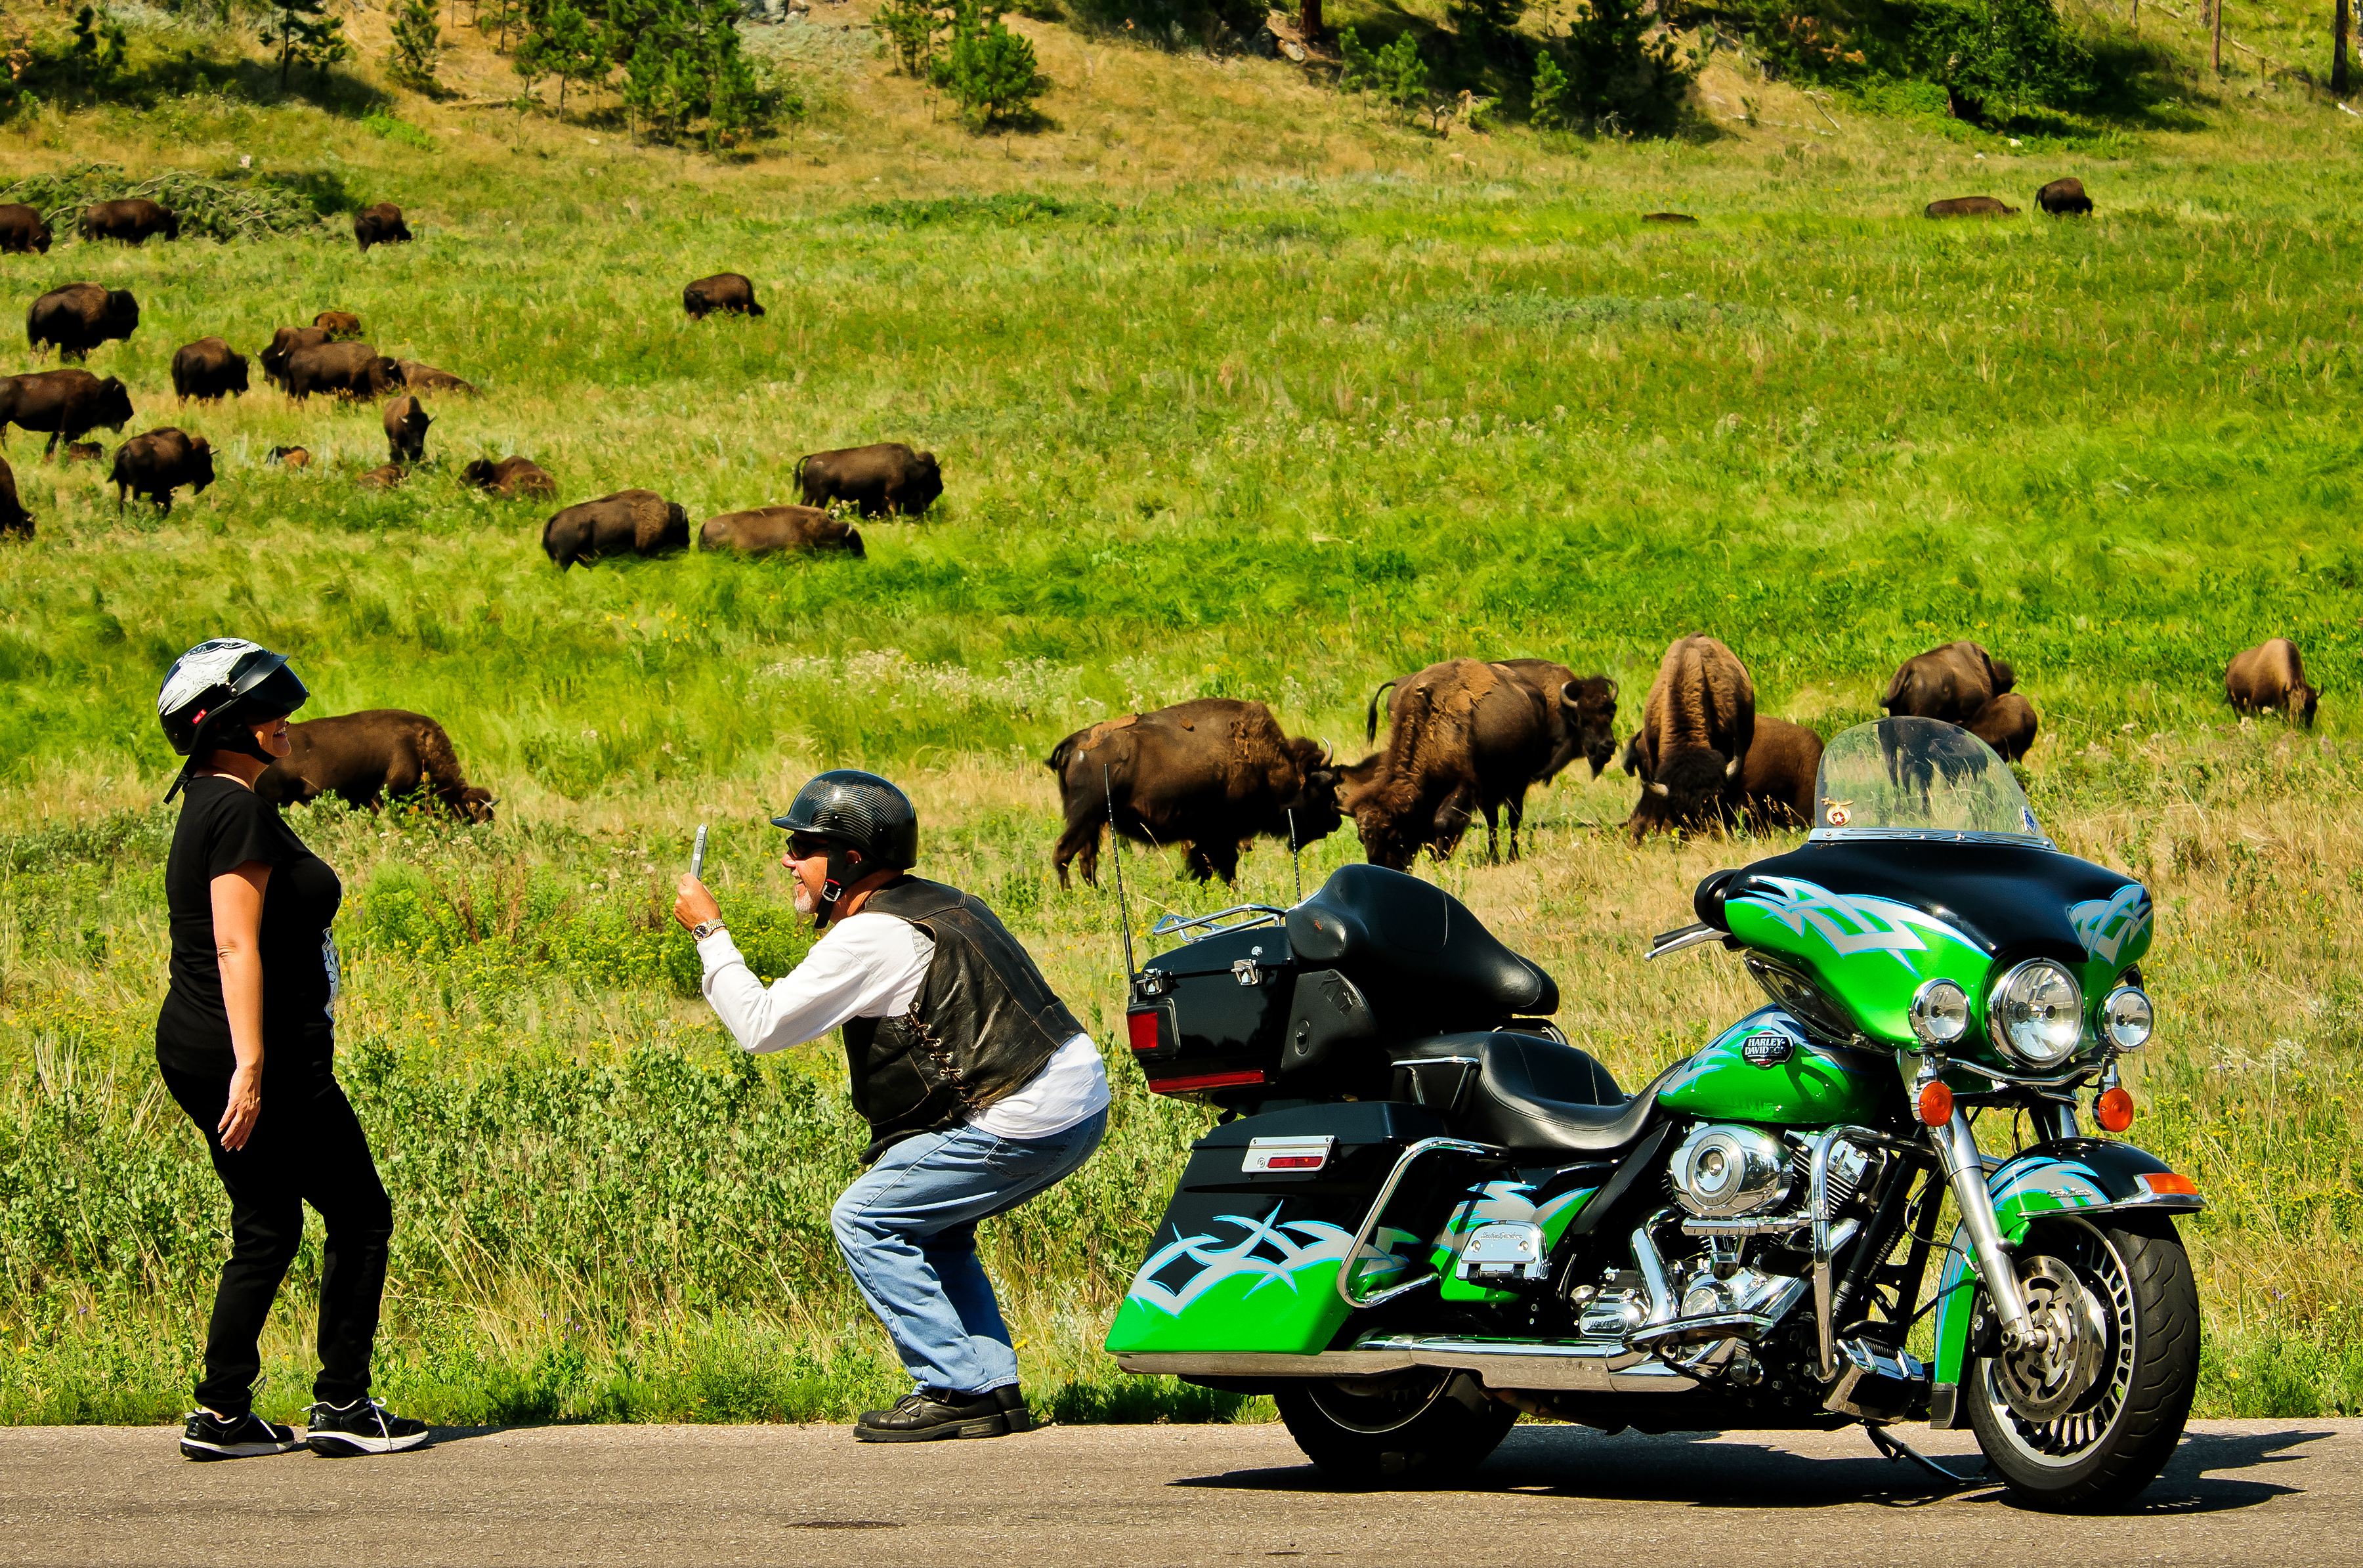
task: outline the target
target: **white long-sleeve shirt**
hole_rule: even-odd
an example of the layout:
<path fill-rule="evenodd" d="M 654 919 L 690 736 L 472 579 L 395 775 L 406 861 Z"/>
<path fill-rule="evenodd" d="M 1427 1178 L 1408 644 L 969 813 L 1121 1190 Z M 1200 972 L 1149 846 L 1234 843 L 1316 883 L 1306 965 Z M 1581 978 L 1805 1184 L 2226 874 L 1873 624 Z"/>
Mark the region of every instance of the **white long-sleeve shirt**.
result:
<path fill-rule="evenodd" d="M 916 999 L 934 953 L 934 940 L 912 923 L 886 914 L 864 912 L 836 920 L 800 965 L 767 988 L 748 968 L 726 929 L 699 942 L 703 994 L 744 1051 L 771 1052 L 816 1039 L 854 1018 L 891 1018 L 907 1012 Z M 1035 1078 L 987 1106 L 966 1113 L 968 1123 L 1004 1139 L 1032 1140 L 1063 1131 L 1108 1106 L 1109 1091 L 1100 1056 L 1087 1034 L 1079 1034 L 1062 1044 Z"/>

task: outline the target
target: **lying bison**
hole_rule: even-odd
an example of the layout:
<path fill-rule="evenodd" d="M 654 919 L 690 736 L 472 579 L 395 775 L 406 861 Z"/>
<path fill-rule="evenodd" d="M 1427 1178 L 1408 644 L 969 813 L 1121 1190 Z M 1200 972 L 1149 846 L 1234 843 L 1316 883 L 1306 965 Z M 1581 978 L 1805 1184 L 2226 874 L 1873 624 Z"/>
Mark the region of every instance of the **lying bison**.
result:
<path fill-rule="evenodd" d="M 840 550 L 860 559 L 866 554 L 861 536 L 855 527 L 815 507 L 785 505 L 722 514 L 707 519 L 700 528 L 697 543 L 703 550 L 727 549 L 756 556 L 784 550 L 804 551 Z"/>
<path fill-rule="evenodd" d="M 1928 218 L 1942 218 L 2018 216 L 2019 209 L 2008 206 L 1995 198 L 1981 195 L 1942 199 L 1927 204 L 1924 213 Z"/>
<path fill-rule="evenodd" d="M 580 562 L 628 553 L 650 556 L 687 547 L 690 539 L 686 509 L 649 489 L 632 489 L 571 506 L 552 516 L 545 525 L 541 543 L 549 561 L 562 571 Z"/>
<path fill-rule="evenodd" d="M 1534 658 L 1492 661 L 1492 667 L 1512 675 L 1537 694 L 1548 710 L 1552 744 L 1551 755 L 1534 782 L 1546 784 L 1579 757 L 1588 762 L 1596 779 L 1615 754 L 1616 684 L 1606 676 L 1576 677 L 1568 666 Z M 1379 697 L 1400 684 L 1392 680 L 1379 686 L 1366 710 L 1366 740 L 1376 740 Z M 1391 723 L 1394 710 L 1394 699 L 1388 700 L 1387 710 Z"/>
<path fill-rule="evenodd" d="M 2275 638 L 2233 657 L 2224 678 L 2226 699 L 2236 711 L 2245 715 L 2278 712 L 2312 728 L 2319 700 L 2319 691 L 2307 683 L 2299 649 L 2287 638 Z"/>
<path fill-rule="evenodd" d="M 1962 639 L 1918 653 L 1897 669 L 1879 704 L 1892 717 L 1923 717 L 1963 725 L 1993 696 L 2011 691 L 2016 680 L 2012 665 L 1993 658 L 1975 641 Z"/>
<path fill-rule="evenodd" d="M 300 446 L 273 446 L 267 455 L 266 463 L 281 464 L 290 469 L 299 470 L 309 466 L 312 460 L 308 450 Z"/>
<path fill-rule="evenodd" d="M 83 211 L 78 227 L 82 238 L 90 240 L 115 240 L 137 247 L 148 239 L 160 235 L 170 241 L 180 238 L 181 225 L 177 215 L 149 198 L 127 198 L 95 204 Z"/>
<path fill-rule="evenodd" d="M 505 497 L 537 496 L 554 498 L 558 492 L 555 479 L 528 457 L 512 456 L 499 460 L 477 459 L 466 464 L 460 476 L 461 483 Z"/>
<path fill-rule="evenodd" d="M 1702 828 L 1724 815 L 1726 799 L 1741 783 L 1756 728 L 1754 687 L 1746 669 L 1727 647 L 1713 637 L 1693 634 L 1670 644 L 1645 700 L 1644 722 L 1627 756 L 1644 786 L 1627 828 L 1636 842 L 1651 832 Z"/>
<path fill-rule="evenodd" d="M 173 489 L 184 486 L 201 494 L 215 479 L 212 448 L 205 436 L 191 437 L 180 429 L 167 427 L 146 432 L 124 443 L 115 453 L 110 481 L 117 489 L 118 517 L 123 514 L 128 495 L 138 494 L 152 498 L 162 515 L 171 514 Z"/>
<path fill-rule="evenodd" d="M 2030 702 L 2023 695 L 2014 692 L 1999 695 L 1984 705 L 1963 727 L 1989 745 L 2007 762 L 2015 762 L 2024 756 L 2035 741 L 2038 720 Z"/>
<path fill-rule="evenodd" d="M 120 431 L 134 415 L 123 381 L 112 376 L 101 380 L 84 370 L 72 368 L 0 378 L 0 445 L 5 445 L 6 425 L 13 423 L 29 431 L 50 433 L 43 459 L 54 453 L 61 439 L 72 443 L 97 427 Z"/>
<path fill-rule="evenodd" d="M 312 325 L 327 334 L 328 341 L 349 341 L 359 339 L 362 334 L 362 322 L 356 313 L 332 309 L 316 313 Z"/>
<path fill-rule="evenodd" d="M 4 459 L 0 459 L 0 533 L 26 539 L 33 538 L 35 518 L 21 505 L 12 468 Z"/>
<path fill-rule="evenodd" d="M 824 508 L 838 500 L 853 504 L 863 517 L 873 517 L 894 514 L 916 517 L 924 514 L 943 493 L 939 467 L 933 452 L 917 452 L 904 443 L 883 443 L 809 454 L 800 460 L 796 469 L 804 505 Z"/>
<path fill-rule="evenodd" d="M 1184 843 L 1187 870 L 1194 879 L 1235 881 L 1239 851 L 1254 836 L 1290 839 L 1300 845 L 1328 836 L 1342 820 L 1326 750 L 1315 740 L 1286 737 L 1265 704 L 1227 698 L 1200 698 L 1151 712 L 1108 719 L 1061 740 L 1045 763 L 1059 781 L 1065 826 L 1053 854 L 1061 887 L 1070 885 L 1069 866 L 1079 859 L 1083 880 L 1094 885 L 1103 830 L 1112 822 L 1122 837 L 1154 846 Z"/>
<path fill-rule="evenodd" d="M 378 808 L 386 798 L 399 798 L 425 786 L 447 810 L 471 823 L 491 823 L 495 801 L 488 791 L 469 785 L 444 728 L 428 717 L 401 710 L 381 708 L 289 724 L 290 755 L 271 763 L 253 784 L 261 798 L 280 806 L 306 803 L 334 794 L 354 807 Z"/>
<path fill-rule="evenodd" d="M 365 342 L 330 342 L 296 350 L 286 361 L 285 378 L 289 395 L 301 402 L 316 394 L 375 400 L 404 387 L 400 365 Z"/>
<path fill-rule="evenodd" d="M 397 465 L 424 462 L 426 437 L 432 420 L 416 396 L 406 394 L 390 401 L 384 407 L 381 421 L 389 444 L 390 461 Z"/>
<path fill-rule="evenodd" d="M 249 361 L 219 337 L 209 337 L 187 344 L 177 350 L 170 366 L 173 385 L 180 401 L 217 401 L 227 395 L 241 395 L 249 390 Z"/>
<path fill-rule="evenodd" d="M 356 477 L 356 484 L 365 488 L 386 490 L 394 489 L 402 484 L 406 476 L 406 471 L 396 462 L 389 462 L 375 469 L 364 472 Z"/>
<path fill-rule="evenodd" d="M 700 320 L 716 312 L 761 317 L 767 313 L 755 300 L 750 280 L 741 273 L 726 272 L 701 279 L 685 286 L 682 297 L 685 311 L 693 320 Z"/>
<path fill-rule="evenodd" d="M 1815 820 L 1817 774 L 1825 745 L 1817 733 L 1806 727 L 1778 718 L 1758 716 L 1740 776 L 1741 808 L 1738 818 L 1754 831 L 1811 827 Z"/>
<path fill-rule="evenodd" d="M 293 354 L 328 343 L 331 339 L 326 329 L 316 327 L 301 328 L 282 327 L 276 329 L 272 342 L 261 351 L 259 356 L 266 381 L 285 388 L 287 384 L 287 364 Z"/>
<path fill-rule="evenodd" d="M 403 374 L 405 387 L 411 392 L 448 392 L 474 395 L 479 389 L 450 372 L 412 360 L 397 360 Z"/>
<path fill-rule="evenodd" d="M 1511 859 L 1516 859 L 1525 794 L 1554 752 L 1551 706 L 1542 695 L 1503 668 L 1471 659 L 1457 659 L 1433 665 L 1399 683 L 1386 748 L 1359 766 L 1344 805 L 1353 817 L 1370 863 L 1406 870 L 1424 847 L 1440 859 L 1450 855 L 1479 810 L 1488 823 L 1488 857 L 1498 858 L 1500 814 L 1507 807 Z"/>
<path fill-rule="evenodd" d="M 2068 177 L 2049 182 L 2036 194 L 2035 204 L 2040 211 L 2053 216 L 2089 215 L 2093 211 L 2093 205 L 2079 178 Z"/>
<path fill-rule="evenodd" d="M 47 254 L 52 243 L 53 232 L 50 225 L 35 208 L 20 204 L 0 204 L 0 253 Z"/>
<path fill-rule="evenodd" d="M 97 462 L 104 454 L 101 444 L 94 441 L 72 441 L 67 443 L 64 451 L 64 461 L 69 462 Z"/>
<path fill-rule="evenodd" d="M 91 350 L 109 340 L 128 339 L 140 321 L 138 302 L 128 290 L 110 290 L 87 283 L 71 284 L 40 295 L 27 311 L 27 333 L 29 346 L 39 354 L 47 344 L 56 346 L 61 359 L 83 360 Z"/>
<path fill-rule="evenodd" d="M 406 243 L 413 239 L 401 209 L 391 202 L 381 202 L 357 212 L 353 221 L 353 230 L 361 252 L 365 253 L 373 245 Z"/>

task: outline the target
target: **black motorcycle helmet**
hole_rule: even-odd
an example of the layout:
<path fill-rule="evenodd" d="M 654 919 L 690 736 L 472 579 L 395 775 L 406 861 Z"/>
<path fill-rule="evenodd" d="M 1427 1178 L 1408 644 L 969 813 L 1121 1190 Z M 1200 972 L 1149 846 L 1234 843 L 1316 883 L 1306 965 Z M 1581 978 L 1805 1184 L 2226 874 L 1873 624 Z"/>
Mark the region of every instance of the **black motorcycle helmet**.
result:
<path fill-rule="evenodd" d="M 196 759 L 214 750 L 227 750 L 271 762 L 247 727 L 292 713 L 308 701 L 308 691 L 283 656 L 244 639 L 220 637 L 205 641 L 185 651 L 170 669 L 158 694 L 158 718 L 175 752 L 187 760 L 165 798 L 168 803 L 183 787 Z"/>
<path fill-rule="evenodd" d="M 771 819 L 774 825 L 794 833 L 824 839 L 830 846 L 826 863 L 826 878 L 816 924 L 826 925 L 846 886 L 880 869 L 907 870 L 917 860 L 917 819 L 912 802 L 896 785 L 881 776 L 864 771 L 841 769 L 824 773 L 804 784 L 785 814 Z M 847 851 L 860 852 L 858 866 Z"/>

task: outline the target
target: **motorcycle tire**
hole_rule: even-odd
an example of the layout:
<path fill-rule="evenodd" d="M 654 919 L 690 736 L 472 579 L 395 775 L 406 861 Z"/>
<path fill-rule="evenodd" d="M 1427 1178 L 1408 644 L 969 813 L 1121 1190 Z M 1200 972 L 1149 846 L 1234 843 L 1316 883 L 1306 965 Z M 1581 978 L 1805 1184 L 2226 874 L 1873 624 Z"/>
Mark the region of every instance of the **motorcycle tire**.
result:
<path fill-rule="evenodd" d="M 2096 1372 L 2080 1393 L 2063 1383 L 2051 1411 L 2032 1363 L 2000 1355 L 1977 1359 L 1966 1370 L 1961 1390 L 1974 1434 L 1990 1465 L 2022 1503 L 2050 1511 L 2096 1511 L 2127 1503 L 2154 1480 L 2172 1455 L 2186 1423 L 2198 1377 L 2201 1331 L 2195 1279 L 2172 1222 L 2164 1216 L 2113 1216 L 2049 1218 L 2031 1228 L 2016 1251 L 2024 1279 L 2062 1263 L 2084 1289 L 2081 1300 L 2054 1286 L 2049 1295 L 2078 1317 L 2076 1334 L 2091 1335 Z"/>
<path fill-rule="evenodd" d="M 1414 1372 L 1384 1379 L 1295 1383 L 1273 1394 L 1282 1420 L 1301 1450 L 1327 1475 L 1352 1485 L 1428 1485 L 1455 1478 L 1480 1464 L 1497 1447 L 1517 1418 L 1516 1409 L 1488 1397 L 1475 1375 L 1458 1372 Z"/>

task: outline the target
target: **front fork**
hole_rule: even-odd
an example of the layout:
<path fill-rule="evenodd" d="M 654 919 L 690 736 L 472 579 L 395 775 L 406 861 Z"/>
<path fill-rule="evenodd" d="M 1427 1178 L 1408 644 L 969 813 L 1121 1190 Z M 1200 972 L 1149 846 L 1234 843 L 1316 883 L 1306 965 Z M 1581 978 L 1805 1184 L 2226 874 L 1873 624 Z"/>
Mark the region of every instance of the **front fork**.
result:
<path fill-rule="evenodd" d="M 2032 1319 L 2021 1292 L 2009 1246 L 2002 1235 L 1987 1184 L 1985 1169 L 1965 1109 L 1956 1108 L 1947 1125 L 1927 1128 L 1927 1136 L 1941 1164 L 1971 1242 L 1975 1262 L 2000 1322 L 2003 1347 L 2014 1350 L 2036 1347 L 2043 1336 Z"/>

